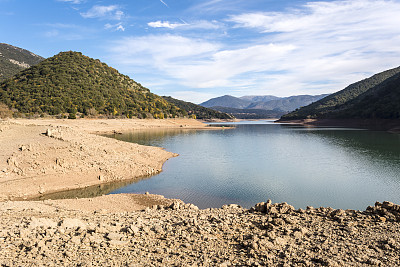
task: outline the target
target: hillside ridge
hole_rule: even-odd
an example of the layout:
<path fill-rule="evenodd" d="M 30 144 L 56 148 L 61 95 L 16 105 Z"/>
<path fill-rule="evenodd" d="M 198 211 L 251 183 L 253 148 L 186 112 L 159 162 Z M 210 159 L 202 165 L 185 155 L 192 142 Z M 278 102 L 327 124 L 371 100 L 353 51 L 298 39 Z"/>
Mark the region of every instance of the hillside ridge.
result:
<path fill-rule="evenodd" d="M 288 120 L 311 119 L 331 119 L 336 118 L 340 119 L 349 118 L 360 118 L 371 119 L 375 118 L 384 119 L 396 119 L 400 118 L 400 67 L 396 67 L 376 74 L 370 77 L 354 83 L 339 91 L 309 105 L 282 116 L 281 121 Z"/>
<path fill-rule="evenodd" d="M 16 114 L 22 116 L 40 114 L 58 115 L 68 113 L 72 119 L 78 112 L 81 116 L 102 114 L 115 117 L 142 118 L 151 117 L 155 118 L 178 117 L 184 115 L 184 111 L 171 104 L 153 93 L 148 89 L 99 60 L 88 57 L 79 52 L 69 51 L 62 52 L 18 73 L 0 84 L 0 101 L 7 105 Z"/>

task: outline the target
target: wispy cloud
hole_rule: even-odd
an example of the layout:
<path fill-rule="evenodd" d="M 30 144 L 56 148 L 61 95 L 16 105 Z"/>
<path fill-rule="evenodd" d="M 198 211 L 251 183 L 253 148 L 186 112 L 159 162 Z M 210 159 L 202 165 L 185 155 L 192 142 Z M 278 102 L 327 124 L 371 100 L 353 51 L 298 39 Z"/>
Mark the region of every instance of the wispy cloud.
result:
<path fill-rule="evenodd" d="M 124 12 L 119 9 L 121 8 L 117 5 L 101 6 L 103 5 L 95 5 L 90 9 L 86 12 L 82 13 L 80 13 L 83 18 L 95 18 L 106 19 L 121 20 L 124 15 Z"/>
<path fill-rule="evenodd" d="M 162 0 L 160 0 L 161 3 L 167 7 L 170 7 Z"/>
<path fill-rule="evenodd" d="M 168 21 L 156 21 L 154 22 L 149 22 L 148 25 L 149 26 L 153 28 L 167 28 L 174 29 L 174 28 L 187 25 L 188 24 L 182 23 L 171 23 Z"/>
<path fill-rule="evenodd" d="M 168 21 L 158 21 L 150 22 L 147 24 L 149 27 L 156 28 L 163 28 L 174 29 L 179 27 L 180 29 L 187 30 L 215 30 L 219 29 L 224 28 L 224 24 L 215 20 L 211 21 L 201 20 L 197 21 L 193 21 L 191 22 L 181 21 L 184 23 L 172 23 Z"/>
<path fill-rule="evenodd" d="M 221 38 L 214 42 L 206 34 L 196 39 L 191 31 L 189 36 L 183 36 L 186 32 L 180 30 L 180 35 L 155 35 L 125 38 L 112 43 L 110 50 L 111 56 L 119 66 L 128 66 L 135 71 L 149 71 L 186 87 L 188 92 L 192 88 L 204 88 L 202 93 L 207 94 L 208 87 L 214 90 L 227 88 L 238 95 L 252 93 L 284 95 L 305 94 L 317 94 L 337 91 L 351 83 L 367 77 L 374 73 L 399 65 L 400 51 L 400 3 L 396 1 L 382 0 L 352 0 L 350 1 L 308 2 L 296 9 L 292 9 L 281 12 L 264 12 L 246 13 L 228 16 L 224 26 L 229 31 L 241 31 L 251 37 L 235 42 L 235 46 L 228 40 Z M 218 0 L 203 3 L 203 8 L 209 8 L 223 3 Z M 174 23 L 158 21 L 153 26 L 171 28 Z M 188 25 L 174 28 L 184 29 L 192 25 L 189 21 Z"/>
<path fill-rule="evenodd" d="M 104 25 L 104 27 L 106 30 L 121 31 L 125 31 L 125 27 L 121 24 L 123 23 L 111 24 L 108 23 Z"/>
<path fill-rule="evenodd" d="M 71 41 L 76 40 L 81 40 L 89 38 L 94 35 L 94 30 L 80 25 L 71 24 L 55 23 L 53 24 L 45 24 L 45 25 L 47 29 L 44 33 L 44 36 L 48 38 L 55 38 L 63 40 Z"/>

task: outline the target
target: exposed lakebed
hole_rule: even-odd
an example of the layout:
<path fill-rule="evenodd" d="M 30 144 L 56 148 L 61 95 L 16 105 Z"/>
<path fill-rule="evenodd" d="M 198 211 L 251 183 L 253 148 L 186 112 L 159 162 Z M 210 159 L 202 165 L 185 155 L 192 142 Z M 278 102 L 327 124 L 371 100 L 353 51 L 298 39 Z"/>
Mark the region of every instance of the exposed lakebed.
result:
<path fill-rule="evenodd" d="M 326 206 L 338 208 L 363 210 L 374 201 L 388 200 L 396 203 L 400 203 L 400 135 L 381 132 L 344 128 L 328 128 L 275 124 L 270 121 L 257 121 L 234 123 L 235 128 L 209 131 L 183 130 L 168 130 L 134 131 L 113 137 L 120 140 L 147 145 L 163 147 L 167 150 L 180 155 L 164 163 L 163 172 L 148 179 L 117 189 L 111 193 L 143 193 L 147 191 L 154 194 L 161 194 L 168 198 L 178 198 L 203 208 L 220 207 L 225 204 L 236 203 L 245 207 L 251 207 L 256 203 L 270 199 L 274 202 L 286 202 L 298 208 Z M 232 122 L 219 125 L 231 126 Z"/>

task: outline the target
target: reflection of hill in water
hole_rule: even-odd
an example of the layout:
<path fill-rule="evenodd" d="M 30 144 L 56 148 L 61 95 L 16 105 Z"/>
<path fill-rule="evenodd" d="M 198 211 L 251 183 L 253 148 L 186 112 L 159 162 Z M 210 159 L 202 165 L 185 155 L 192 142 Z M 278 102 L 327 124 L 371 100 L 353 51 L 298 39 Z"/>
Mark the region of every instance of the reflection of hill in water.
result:
<path fill-rule="evenodd" d="M 347 151 L 352 151 L 358 156 L 368 157 L 377 160 L 384 160 L 395 166 L 400 166 L 400 134 L 391 134 L 381 131 L 373 131 L 352 129 L 340 128 L 329 128 L 311 127 L 307 128 L 301 127 L 290 127 L 295 128 L 297 133 L 302 133 L 306 135 L 311 135 L 316 136 L 331 144 L 341 147 Z"/>
<path fill-rule="evenodd" d="M 189 135 L 193 134 L 197 132 L 197 130 L 181 129 L 151 129 L 149 130 L 140 130 L 125 132 L 121 135 L 116 134 L 112 135 L 104 135 L 107 137 L 114 138 L 121 141 L 132 142 L 143 145 L 157 146 L 161 143 L 166 139 L 179 135 Z"/>
<path fill-rule="evenodd" d="M 124 187 L 130 184 L 136 183 L 143 180 L 150 178 L 152 176 L 146 176 L 132 180 L 120 181 L 111 183 L 92 186 L 84 188 L 52 193 L 48 194 L 35 198 L 29 200 L 62 199 L 83 198 L 90 198 L 94 197 L 108 194 L 113 191 L 119 188 Z"/>

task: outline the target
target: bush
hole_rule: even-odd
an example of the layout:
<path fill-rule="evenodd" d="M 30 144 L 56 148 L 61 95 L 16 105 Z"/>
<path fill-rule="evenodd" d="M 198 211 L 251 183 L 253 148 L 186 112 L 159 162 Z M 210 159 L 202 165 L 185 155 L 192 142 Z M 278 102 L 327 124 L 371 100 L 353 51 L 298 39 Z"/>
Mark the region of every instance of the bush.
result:
<path fill-rule="evenodd" d="M 3 103 L 0 103 L 0 118 L 11 118 L 13 116 L 13 112 L 10 110 L 8 106 Z"/>

